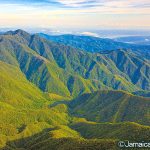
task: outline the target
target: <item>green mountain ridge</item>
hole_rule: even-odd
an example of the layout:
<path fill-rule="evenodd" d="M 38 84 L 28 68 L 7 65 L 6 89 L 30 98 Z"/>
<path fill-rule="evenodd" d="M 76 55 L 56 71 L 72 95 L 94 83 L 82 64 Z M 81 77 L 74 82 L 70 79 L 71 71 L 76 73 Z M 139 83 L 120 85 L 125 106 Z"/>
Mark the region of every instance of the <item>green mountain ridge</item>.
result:
<path fill-rule="evenodd" d="M 0 68 L 1 72 L 0 76 L 0 80 L 1 86 L 0 84 L 1 91 L 0 98 L 1 102 L 6 103 L 9 105 L 11 105 L 15 108 L 16 107 L 24 108 L 23 107 L 27 108 L 31 107 L 32 108 L 37 107 L 41 108 L 42 104 L 47 101 L 42 92 L 34 85 L 27 80 L 26 79 L 23 73 L 16 67 L 5 63 L 0 61 Z"/>
<path fill-rule="evenodd" d="M 91 36 L 79 35 L 66 34 L 62 35 L 50 35 L 42 33 L 38 33 L 39 36 L 51 41 L 52 41 L 66 45 L 79 49 L 84 50 L 82 51 L 87 51 L 92 53 L 99 52 L 107 50 L 108 51 L 120 49 L 131 49 L 135 51 L 133 52 L 141 52 L 142 50 L 142 55 L 146 57 L 144 58 L 150 58 L 150 54 L 149 52 L 150 46 L 148 45 L 141 45 L 137 44 L 125 43 L 122 41 L 116 41 L 116 39 L 112 39 L 96 37 Z"/>
<path fill-rule="evenodd" d="M 0 149 L 5 150 L 15 150 L 19 149 L 26 150 L 47 150 L 51 149 L 56 150 L 82 150 L 86 149 L 103 150 L 115 150 L 120 149 L 117 144 L 119 140 L 127 140 L 140 141 L 149 139 L 150 111 L 150 103 L 149 98 L 145 98 L 141 96 L 134 96 L 131 92 L 138 94 L 147 94 L 149 89 L 149 61 L 139 57 L 134 53 L 129 50 L 120 50 L 94 54 L 86 52 L 67 46 L 43 39 L 37 35 L 32 35 L 22 30 L 10 31 L 4 34 L 0 35 Z M 121 60 L 118 59 L 121 54 Z M 138 77 L 136 79 L 136 72 Z M 117 62 L 121 62 L 119 65 Z"/>
<path fill-rule="evenodd" d="M 69 105 L 71 110 L 71 113 L 78 117 L 82 117 L 85 118 L 90 121 L 103 122 L 112 122 L 112 123 L 128 121 L 132 122 L 136 122 L 142 124 L 149 125 L 150 123 L 150 103 L 149 98 L 140 97 L 121 91 L 101 91 L 92 93 L 86 94 L 84 94 L 75 99 L 71 101 Z"/>
<path fill-rule="evenodd" d="M 4 61 L 9 60 L 13 60 L 12 63 L 16 62 L 12 55 L 15 55 L 22 71 L 24 72 L 27 78 L 39 87 L 44 91 L 50 91 L 51 87 L 48 87 L 51 85 L 47 85 L 48 82 L 43 80 L 42 74 L 38 76 L 35 70 L 31 72 L 32 68 L 37 69 L 41 68 L 40 73 L 42 72 L 49 76 L 44 80 L 49 80 L 50 77 L 54 78 L 51 81 L 51 82 L 55 80 L 54 77 L 61 82 L 60 84 L 64 86 L 63 89 L 65 89 L 65 86 L 68 86 L 66 79 L 70 79 L 73 75 L 73 78 L 83 78 L 81 82 L 84 81 L 90 82 L 90 86 L 88 90 L 85 89 L 86 92 L 91 91 L 90 89 L 95 90 L 105 88 L 126 90 L 132 92 L 138 91 L 142 89 L 145 90 L 149 90 L 149 62 L 142 60 L 140 60 L 130 52 L 124 50 L 120 50 L 107 54 L 92 54 L 71 48 L 71 47 L 66 46 L 45 40 L 36 35 L 31 35 L 31 36 L 27 33 L 19 30 L 12 35 L 8 35 L 8 33 L 2 37 L 2 42 L 4 46 L 0 49 L 5 49 L 0 53 L 8 53 L 3 55 Z M 116 63 L 116 59 L 120 57 L 121 54 L 124 61 L 121 66 Z M 13 48 L 13 54 L 7 51 L 6 45 Z M 72 87 L 68 87 L 63 93 L 68 93 L 69 96 L 69 92 L 68 90 Z M 76 96 L 80 93 L 72 92 L 73 93 L 77 93 L 73 95 Z M 10 55 L 11 59 L 5 59 Z M 66 75 L 63 79 L 61 74 Z M 57 74 L 59 74 L 59 79 L 57 78 Z M 135 82 L 135 76 L 138 77 Z M 15 51 L 14 47 L 18 48 Z M 123 70 L 120 68 L 126 68 Z M 44 86 L 43 81 L 46 84 Z M 83 85 L 84 87 L 84 83 L 80 83 Z M 88 87 L 88 83 L 85 85 Z M 36 64 L 37 67 L 33 66 Z M 32 63 L 36 61 L 37 63 Z M 56 88 L 58 91 L 58 86 Z M 41 86 L 40 80 L 42 84 Z M 47 69 L 52 68 L 54 69 Z"/>
<path fill-rule="evenodd" d="M 143 126 L 132 122 L 118 123 L 92 123 L 78 122 L 80 123 L 75 123 L 72 125 L 71 126 L 74 130 L 78 131 L 84 138 L 91 139 L 96 139 L 94 138 L 101 139 L 111 139 L 115 140 L 118 139 L 127 140 L 127 139 L 131 141 L 137 141 L 142 139 L 146 141 L 149 137 L 150 131 L 150 127 L 148 126 Z M 97 132 L 98 131 L 100 132 Z"/>

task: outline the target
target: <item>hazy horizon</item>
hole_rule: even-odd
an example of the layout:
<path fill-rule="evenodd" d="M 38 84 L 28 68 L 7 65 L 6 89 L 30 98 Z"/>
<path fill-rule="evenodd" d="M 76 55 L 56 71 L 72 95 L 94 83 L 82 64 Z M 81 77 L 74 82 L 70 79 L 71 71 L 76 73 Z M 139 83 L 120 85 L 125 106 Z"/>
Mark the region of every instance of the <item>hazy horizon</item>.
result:
<path fill-rule="evenodd" d="M 0 28 L 23 28 L 21 29 L 36 28 L 51 29 L 60 30 L 73 29 L 71 30 L 78 29 L 85 29 L 85 31 L 91 29 L 97 30 L 106 29 L 106 30 L 113 29 L 119 29 L 126 30 L 130 29 L 132 30 L 136 29 L 139 30 L 143 30 L 150 29 L 150 2 L 147 0 L 138 0 L 140 1 L 132 0 L 110 0 L 112 1 L 106 0 L 69 0 L 71 1 L 65 0 L 24 0 L 26 1 L 18 0 L 1 0 L 0 3 L 1 7 L 0 12 Z"/>
<path fill-rule="evenodd" d="M 0 28 L 0 32 L 3 33 L 9 31 L 14 31 L 18 29 L 19 29 L 23 30 L 32 34 L 38 33 L 42 33 L 52 35 L 63 35 L 67 34 L 82 35 L 98 37 L 103 38 L 115 38 L 120 37 L 137 36 L 150 36 L 150 30 L 146 29 L 101 29 L 97 30 L 91 29 L 58 29 L 42 28 Z"/>

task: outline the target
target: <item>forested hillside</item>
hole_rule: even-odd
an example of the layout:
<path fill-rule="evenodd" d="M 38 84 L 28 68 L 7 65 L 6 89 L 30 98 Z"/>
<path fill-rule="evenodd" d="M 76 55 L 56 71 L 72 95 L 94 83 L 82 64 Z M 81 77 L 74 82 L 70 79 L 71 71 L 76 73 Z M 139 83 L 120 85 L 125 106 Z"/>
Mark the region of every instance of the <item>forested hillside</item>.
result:
<path fill-rule="evenodd" d="M 32 35 L 22 30 L 10 31 L 0 35 L 0 149 L 5 150 L 15 150 L 19 149 L 30 150 L 77 150 L 75 149 L 84 150 L 114 150 L 119 149 L 117 142 L 120 140 L 130 140 L 137 141 L 148 140 L 150 137 L 150 100 L 149 96 L 150 86 L 150 62 L 148 57 L 144 57 L 144 53 L 140 55 L 141 51 L 137 51 L 124 49 L 115 49 L 108 51 L 107 50 L 96 53 L 87 52 L 82 50 L 78 47 L 70 47 L 73 45 L 68 45 L 45 39 L 36 34 Z M 147 48 L 146 45 L 143 50 Z M 84 42 L 89 43 L 83 40 Z"/>

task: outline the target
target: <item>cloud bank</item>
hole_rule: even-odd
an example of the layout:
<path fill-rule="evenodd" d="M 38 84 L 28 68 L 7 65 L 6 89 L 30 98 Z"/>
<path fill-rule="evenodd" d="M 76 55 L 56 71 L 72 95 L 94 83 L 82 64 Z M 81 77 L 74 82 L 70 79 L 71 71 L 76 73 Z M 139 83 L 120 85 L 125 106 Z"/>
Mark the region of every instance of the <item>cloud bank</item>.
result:
<path fill-rule="evenodd" d="M 20 25 L 24 26 L 53 27 L 66 27 L 66 28 L 70 27 L 79 28 L 79 27 L 84 28 L 97 28 L 101 27 L 120 28 L 136 28 L 140 27 L 145 28 L 150 28 L 150 0 L 23 0 L 1 0 L 0 3 L 1 7 L 0 12 L 0 21 L 1 19 L 0 26 L 2 27 L 8 25 L 16 26 L 20 26 Z"/>

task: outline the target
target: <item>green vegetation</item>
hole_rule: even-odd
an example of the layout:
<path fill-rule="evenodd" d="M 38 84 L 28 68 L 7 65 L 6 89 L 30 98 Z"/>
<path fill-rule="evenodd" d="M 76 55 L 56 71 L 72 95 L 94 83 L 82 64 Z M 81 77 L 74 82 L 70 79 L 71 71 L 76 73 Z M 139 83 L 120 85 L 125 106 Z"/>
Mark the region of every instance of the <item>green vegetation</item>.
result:
<path fill-rule="evenodd" d="M 0 98 L 1 102 L 6 103 L 8 108 L 8 103 L 13 108 L 17 107 L 18 108 L 41 108 L 44 102 L 46 102 L 46 99 L 44 98 L 44 94 L 34 85 L 28 81 L 20 70 L 16 67 L 5 63 L 0 61 L 0 71 L 1 69 L 0 78 Z"/>
<path fill-rule="evenodd" d="M 5 150 L 15 150 L 19 149 L 26 150 L 77 150 L 118 150 L 117 140 L 146 140 L 150 138 L 150 103 L 149 98 L 140 97 L 129 93 L 130 92 L 140 95 L 144 93 L 147 95 L 149 88 L 149 72 L 150 68 L 148 60 L 141 59 L 131 52 L 123 50 L 113 51 L 101 54 L 97 53 L 92 54 L 75 49 L 71 47 L 55 43 L 41 38 L 37 35 L 31 35 L 22 30 L 18 30 L 13 32 L 12 31 L 0 36 L 0 149 Z M 119 89 L 126 91 L 118 91 Z M 135 76 L 137 72 L 138 77 Z"/>
<path fill-rule="evenodd" d="M 126 49 L 130 49 L 137 50 L 141 49 L 145 51 L 148 51 L 149 49 L 149 45 L 143 45 L 145 44 L 139 45 L 137 45 L 119 42 L 115 40 L 106 38 L 100 38 L 91 36 L 81 35 L 80 36 L 76 35 L 66 34 L 68 35 L 59 35 L 57 36 L 53 35 L 49 35 L 41 33 L 38 34 L 38 35 L 48 40 L 63 44 L 79 49 L 90 52 L 94 53 L 95 52 L 99 52 L 107 50 L 107 51 L 120 49 L 121 48 Z"/>
<path fill-rule="evenodd" d="M 21 30 L 19 30 L 13 33 L 8 33 L 5 35 L 1 35 L 1 41 L 0 48 L 1 60 L 19 67 L 25 75 L 27 79 L 38 86 L 43 92 L 48 92 L 67 97 L 71 96 L 75 97 L 84 93 L 88 92 L 92 92 L 101 89 L 118 89 L 136 93 L 136 91 L 149 90 L 150 78 L 149 80 L 150 69 L 149 60 L 140 59 L 139 56 L 130 51 L 122 50 L 111 51 L 106 53 L 95 53 L 93 54 L 75 49 L 71 47 L 55 43 L 41 38 L 37 35 L 31 35 Z"/>
<path fill-rule="evenodd" d="M 150 103 L 149 98 L 140 97 L 121 91 L 112 91 L 104 90 L 106 91 L 101 91 L 95 92 L 91 94 L 85 94 L 71 101 L 69 105 L 71 109 L 70 108 L 71 113 L 75 115 L 75 116 L 84 117 L 88 119 L 89 121 L 104 122 L 122 122 L 127 121 L 136 122 L 142 124 L 149 125 L 150 123 Z"/>
<path fill-rule="evenodd" d="M 78 131 L 84 138 L 91 139 L 114 139 L 112 140 L 120 139 L 125 141 L 126 140 L 135 141 L 146 140 L 144 141 L 148 140 L 150 133 L 150 127 L 148 126 L 138 125 L 140 124 L 130 122 L 120 123 L 96 123 L 82 122 L 78 122 L 80 123 L 76 123 L 71 126 L 74 130 Z"/>

